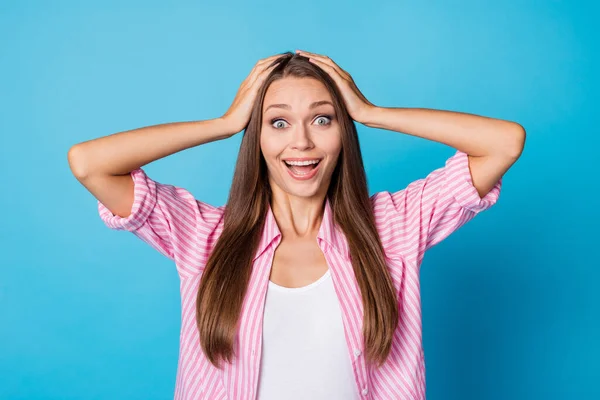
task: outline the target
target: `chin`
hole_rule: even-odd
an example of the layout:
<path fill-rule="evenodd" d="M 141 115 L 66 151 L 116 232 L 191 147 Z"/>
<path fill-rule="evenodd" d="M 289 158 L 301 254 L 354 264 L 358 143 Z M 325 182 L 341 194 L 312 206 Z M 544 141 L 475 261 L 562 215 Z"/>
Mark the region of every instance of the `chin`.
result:
<path fill-rule="evenodd" d="M 289 182 L 285 180 L 287 178 L 283 178 L 283 184 L 280 184 L 281 180 L 278 182 L 270 180 L 271 188 L 276 187 L 280 191 L 287 195 L 296 197 L 301 198 L 311 198 L 317 196 L 322 192 L 326 193 L 327 188 L 323 188 L 321 182 L 315 182 L 311 184 L 305 185 L 301 183 Z"/>

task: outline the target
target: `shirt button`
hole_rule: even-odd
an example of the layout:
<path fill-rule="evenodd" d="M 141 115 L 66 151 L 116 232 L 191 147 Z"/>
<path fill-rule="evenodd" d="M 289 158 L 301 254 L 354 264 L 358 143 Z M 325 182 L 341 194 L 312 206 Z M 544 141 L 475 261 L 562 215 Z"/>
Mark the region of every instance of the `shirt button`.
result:
<path fill-rule="evenodd" d="M 369 394 L 368 393 L 368 388 L 366 387 L 362 390 L 362 394 L 365 395 Z"/>
<path fill-rule="evenodd" d="M 255 356 L 255 351 L 256 350 L 252 349 L 251 354 L 253 356 Z"/>
<path fill-rule="evenodd" d="M 359 355 L 360 357 L 361 353 L 360 349 L 356 348 L 354 350 L 354 355 L 358 357 Z"/>

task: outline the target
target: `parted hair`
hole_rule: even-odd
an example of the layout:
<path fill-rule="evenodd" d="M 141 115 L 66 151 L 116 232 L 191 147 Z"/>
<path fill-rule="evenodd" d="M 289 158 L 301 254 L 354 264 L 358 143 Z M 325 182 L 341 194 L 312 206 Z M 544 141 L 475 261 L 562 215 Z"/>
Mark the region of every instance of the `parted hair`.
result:
<path fill-rule="evenodd" d="M 376 227 L 356 127 L 346 108 L 339 90 L 328 74 L 303 56 L 287 52 L 273 62 L 275 66 L 258 92 L 249 121 L 244 131 L 236 164 L 233 179 L 224 213 L 224 227 L 209 257 L 201 277 L 196 300 L 196 319 L 202 351 L 213 365 L 221 369 L 221 361 L 231 362 L 235 356 L 234 347 L 242 305 L 250 279 L 253 261 L 262 233 L 271 197 L 267 166 L 260 147 L 263 105 L 265 93 L 272 82 L 286 77 L 311 78 L 322 82 L 330 93 L 341 132 L 341 151 L 326 194 L 331 204 L 333 221 L 343 232 L 348 242 L 353 270 L 359 286 L 364 310 L 362 331 L 364 342 L 364 352 L 366 361 L 378 366 L 385 362 L 390 351 L 399 316 L 396 292 L 386 264 L 382 245 Z"/>

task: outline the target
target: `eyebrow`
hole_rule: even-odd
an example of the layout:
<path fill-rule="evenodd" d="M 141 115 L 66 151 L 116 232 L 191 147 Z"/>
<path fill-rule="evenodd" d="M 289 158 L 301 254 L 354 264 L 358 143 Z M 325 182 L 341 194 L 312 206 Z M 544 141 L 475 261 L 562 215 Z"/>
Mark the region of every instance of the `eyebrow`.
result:
<path fill-rule="evenodd" d="M 326 100 L 320 100 L 322 101 L 317 101 L 312 103 L 309 107 L 309 109 L 312 109 L 325 104 L 333 105 L 330 101 Z M 290 109 L 292 108 L 288 105 L 286 104 L 274 104 L 270 105 L 265 109 L 263 113 L 266 113 L 267 110 L 271 108 L 275 108 Z"/>

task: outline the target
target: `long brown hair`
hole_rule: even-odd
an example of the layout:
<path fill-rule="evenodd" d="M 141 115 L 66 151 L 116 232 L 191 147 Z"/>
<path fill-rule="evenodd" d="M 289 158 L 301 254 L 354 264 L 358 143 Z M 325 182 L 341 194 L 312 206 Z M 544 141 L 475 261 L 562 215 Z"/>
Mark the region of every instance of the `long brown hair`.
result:
<path fill-rule="evenodd" d="M 253 259 L 261 237 L 271 195 L 267 167 L 259 145 L 262 121 L 262 107 L 266 91 L 273 81 L 290 76 L 316 79 L 323 83 L 331 95 L 341 131 L 342 147 L 327 193 L 332 209 L 333 221 L 341 228 L 348 242 L 353 269 L 360 289 L 364 309 L 363 332 L 366 360 L 379 366 L 384 363 L 391 349 L 394 332 L 398 323 L 398 307 L 394 286 L 385 262 L 384 253 L 377 230 L 369 196 L 367 182 L 355 124 L 348 113 L 338 88 L 328 74 L 302 56 L 287 52 L 273 62 L 277 64 L 260 89 L 242 140 L 224 216 L 224 227 L 206 264 L 197 293 L 196 316 L 201 346 L 208 360 L 219 369 L 222 359 L 230 363 L 235 355 L 233 347 L 242 305 L 250 277 Z"/>

